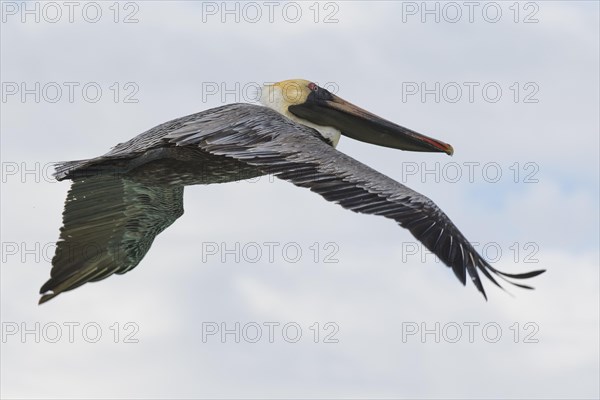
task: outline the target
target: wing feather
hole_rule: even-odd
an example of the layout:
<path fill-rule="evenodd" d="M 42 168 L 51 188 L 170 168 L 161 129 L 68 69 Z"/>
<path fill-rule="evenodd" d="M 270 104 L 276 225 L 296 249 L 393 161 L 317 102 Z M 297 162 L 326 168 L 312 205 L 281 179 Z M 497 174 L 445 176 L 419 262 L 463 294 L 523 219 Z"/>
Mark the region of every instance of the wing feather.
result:
<path fill-rule="evenodd" d="M 63 292 L 77 288 L 85 283 L 102 280 L 115 273 L 122 274 L 134 268 L 146 254 L 156 236 L 183 214 L 183 186 L 171 185 L 150 185 L 125 176 L 117 177 L 105 174 L 75 179 L 67 196 L 63 218 L 63 225 L 52 262 L 51 278 L 40 288 L 40 305 Z"/>
<path fill-rule="evenodd" d="M 492 275 L 498 276 L 516 286 L 530 288 L 507 279 L 524 279 L 536 276 L 545 271 L 541 270 L 518 274 L 508 274 L 494 268 L 480 256 L 471 244 L 441 209 L 428 198 L 336 150 L 320 137 L 316 131 L 294 123 L 267 109 L 247 111 L 257 117 L 254 124 L 248 123 L 241 112 L 240 119 L 231 130 L 225 128 L 213 130 L 211 134 L 199 133 L 202 129 L 192 121 L 184 129 L 171 131 L 165 138 L 173 145 L 194 145 L 213 154 L 230 157 L 260 168 L 263 172 L 273 174 L 298 186 L 308 188 L 326 199 L 358 213 L 380 215 L 394 220 L 409 231 L 452 270 L 460 282 L 464 285 L 468 274 L 476 288 L 487 298 L 478 270 L 496 286 L 502 287 Z"/>
<path fill-rule="evenodd" d="M 114 273 L 123 273 L 135 267 L 146 253 L 154 237 L 181 215 L 183 186 L 154 186 L 147 181 L 141 183 L 128 175 L 130 171 L 156 157 L 169 158 L 176 168 L 181 159 L 210 156 L 234 161 L 256 176 L 255 172 L 270 174 L 317 193 L 326 199 L 357 213 L 380 215 L 393 220 L 409 231 L 452 270 L 460 282 L 465 284 L 467 273 L 480 293 L 486 296 L 478 271 L 500 288 L 496 276 L 519 287 L 532 288 L 512 281 L 538 276 L 543 270 L 512 274 L 497 270 L 481 257 L 444 212 L 428 198 L 336 150 L 317 131 L 296 123 L 265 107 L 246 104 L 232 104 L 169 121 L 116 146 L 105 155 L 94 159 L 62 163 L 57 166 L 56 179 L 74 179 L 65 205 L 64 222 L 50 279 L 42 288 L 42 292 L 53 291 L 42 297 L 41 303 L 63 291 L 70 290 L 88 281 L 100 280 Z M 65 249 L 91 244 L 101 245 L 98 251 L 72 258 L 65 257 Z M 210 169 L 206 183 L 231 181 L 231 177 L 222 175 L 216 180 L 221 163 Z M 108 166 L 116 176 L 97 175 Z M 115 251 L 121 258 L 115 258 Z"/>

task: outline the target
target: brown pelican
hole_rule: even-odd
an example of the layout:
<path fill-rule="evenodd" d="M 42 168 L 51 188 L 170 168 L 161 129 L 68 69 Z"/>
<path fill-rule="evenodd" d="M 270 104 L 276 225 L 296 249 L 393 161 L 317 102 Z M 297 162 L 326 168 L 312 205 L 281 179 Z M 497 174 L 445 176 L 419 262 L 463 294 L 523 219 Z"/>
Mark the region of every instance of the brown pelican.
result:
<path fill-rule="evenodd" d="M 155 237 L 183 214 L 183 190 L 186 185 L 221 183 L 269 174 L 314 191 L 326 199 L 358 213 L 379 215 L 392 219 L 408 230 L 451 269 L 464 286 L 467 273 L 478 290 L 487 298 L 478 271 L 499 287 L 498 277 L 519 287 L 532 288 L 509 280 L 530 278 L 540 274 L 543 270 L 514 274 L 500 272 L 481 257 L 453 223 L 431 200 L 335 149 L 341 134 L 368 143 L 404 150 L 454 154 L 450 145 L 395 124 L 359 108 L 311 82 L 299 79 L 280 82 L 263 88 L 261 98 L 262 106 L 250 104 L 230 104 L 183 117 L 161 124 L 115 147 L 104 155 L 96 158 L 57 164 L 55 178 L 72 180 L 63 211 L 63 225 L 52 262 L 51 278 L 42 286 L 40 304 L 60 294 L 89 282 L 103 280 L 114 273 L 123 274 L 137 266 L 149 249 Z"/>

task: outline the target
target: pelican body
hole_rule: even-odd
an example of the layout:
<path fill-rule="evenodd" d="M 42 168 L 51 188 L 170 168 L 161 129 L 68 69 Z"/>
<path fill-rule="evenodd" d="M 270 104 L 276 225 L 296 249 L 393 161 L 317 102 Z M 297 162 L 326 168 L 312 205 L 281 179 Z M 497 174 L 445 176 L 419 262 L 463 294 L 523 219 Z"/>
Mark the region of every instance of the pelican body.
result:
<path fill-rule="evenodd" d="M 148 251 L 155 237 L 183 214 L 183 189 L 188 185 L 223 183 L 270 174 L 317 193 L 326 199 L 358 213 L 380 215 L 395 221 L 408 230 L 451 269 L 464 286 L 467 274 L 478 290 L 487 298 L 478 271 L 499 287 L 497 276 L 523 289 L 532 287 L 509 280 L 530 278 L 540 274 L 543 270 L 512 275 L 499 271 L 482 258 L 447 216 L 428 198 L 336 150 L 341 134 L 368 143 L 402 150 L 453 153 L 452 146 L 393 123 L 349 103 L 312 82 L 298 79 L 283 81 L 263 88 L 260 104 L 230 104 L 183 117 L 161 124 L 117 146 L 101 157 L 57 164 L 55 176 L 58 180 L 72 179 L 63 214 L 63 224 L 52 264 L 51 277 L 40 289 L 40 304 L 58 295 L 87 283 L 102 280 L 113 274 L 123 274 L 136 267 Z"/>

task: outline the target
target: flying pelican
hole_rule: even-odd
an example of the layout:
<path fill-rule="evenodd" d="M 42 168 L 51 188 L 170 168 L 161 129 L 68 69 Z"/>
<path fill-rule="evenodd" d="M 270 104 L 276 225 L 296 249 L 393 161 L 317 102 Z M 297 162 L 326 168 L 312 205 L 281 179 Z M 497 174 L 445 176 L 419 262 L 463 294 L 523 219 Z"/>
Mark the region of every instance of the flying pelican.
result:
<path fill-rule="evenodd" d="M 115 273 L 123 274 L 137 266 L 149 249 L 155 237 L 183 214 L 183 190 L 186 185 L 221 183 L 270 174 L 316 192 L 326 199 L 358 213 L 380 215 L 395 221 L 408 230 L 451 269 L 464 286 L 467 273 L 478 290 L 487 299 L 478 271 L 502 289 L 494 275 L 522 288 L 533 288 L 509 280 L 530 278 L 542 274 L 543 270 L 514 274 L 500 272 L 482 258 L 453 223 L 431 200 L 335 149 L 341 134 L 371 144 L 404 150 L 453 154 L 452 146 L 390 122 L 352 104 L 309 81 L 296 79 L 263 86 L 260 101 L 264 106 L 249 104 L 230 104 L 183 117 L 161 124 L 113 148 L 104 155 L 93 159 L 57 163 L 55 177 L 60 181 L 68 178 L 73 181 L 66 200 L 60 236 L 52 262 L 51 277 L 40 289 L 40 304 L 58 295 L 87 283 L 102 280 Z"/>

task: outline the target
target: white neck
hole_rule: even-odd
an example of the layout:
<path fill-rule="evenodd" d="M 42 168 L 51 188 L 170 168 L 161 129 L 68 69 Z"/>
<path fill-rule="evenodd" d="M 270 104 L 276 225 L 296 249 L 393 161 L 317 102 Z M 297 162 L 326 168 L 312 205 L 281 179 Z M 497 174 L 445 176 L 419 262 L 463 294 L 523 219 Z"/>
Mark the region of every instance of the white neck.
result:
<path fill-rule="evenodd" d="M 336 147 L 340 139 L 341 133 L 338 129 L 328 126 L 323 126 L 315 124 L 307 120 L 300 118 L 289 112 L 288 108 L 290 104 L 285 101 L 281 88 L 277 86 L 266 85 L 262 87 L 259 102 L 265 106 L 270 108 L 276 111 L 295 122 L 307 126 L 316 130 L 325 138 L 332 142 L 334 147 Z"/>

